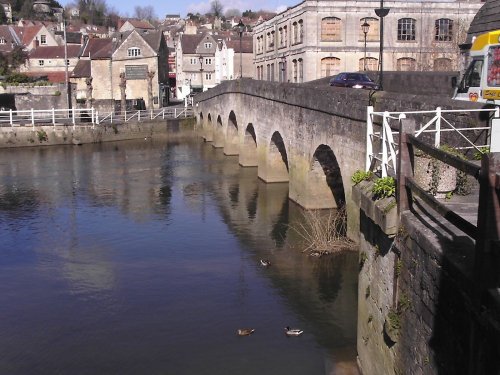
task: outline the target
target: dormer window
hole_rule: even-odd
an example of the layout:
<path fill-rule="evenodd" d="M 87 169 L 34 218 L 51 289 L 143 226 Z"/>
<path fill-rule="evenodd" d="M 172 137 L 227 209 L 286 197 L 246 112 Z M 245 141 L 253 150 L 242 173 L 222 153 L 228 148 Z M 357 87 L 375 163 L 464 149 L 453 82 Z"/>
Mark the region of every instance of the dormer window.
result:
<path fill-rule="evenodd" d="M 41 34 L 40 37 L 40 44 L 42 45 L 46 45 L 47 43 L 47 38 L 45 34 Z"/>
<path fill-rule="evenodd" d="M 212 43 L 210 42 L 206 42 L 205 44 L 204 42 L 204 46 L 207 50 L 208 49 L 212 48 Z"/>
<path fill-rule="evenodd" d="M 6 39 L 2 37 L 0 37 L 0 44 L 6 44 Z"/>
<path fill-rule="evenodd" d="M 140 48 L 134 47 L 130 48 L 128 48 L 128 57 L 136 57 L 141 56 L 141 52 Z"/>

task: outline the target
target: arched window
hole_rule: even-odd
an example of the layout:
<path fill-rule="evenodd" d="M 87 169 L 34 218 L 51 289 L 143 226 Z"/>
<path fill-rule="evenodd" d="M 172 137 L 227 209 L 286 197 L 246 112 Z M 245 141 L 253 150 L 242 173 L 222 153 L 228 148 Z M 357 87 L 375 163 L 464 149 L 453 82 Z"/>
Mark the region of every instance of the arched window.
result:
<path fill-rule="evenodd" d="M 298 23 L 296 22 L 295 21 L 292 25 L 292 44 L 297 44 L 299 39 L 298 38 L 299 32 Z"/>
<path fill-rule="evenodd" d="M 323 58 L 321 61 L 321 75 L 322 77 L 326 77 L 339 73 L 340 69 L 340 60 L 339 58 L 331 57 L 326 57 L 328 58 Z"/>
<path fill-rule="evenodd" d="M 397 71 L 415 71 L 416 69 L 416 60 L 412 58 L 406 57 L 405 58 L 401 58 L 397 60 Z"/>
<path fill-rule="evenodd" d="M 302 43 L 303 41 L 304 29 L 303 20 L 299 20 L 298 24 L 299 28 L 299 41 L 297 42 Z"/>
<path fill-rule="evenodd" d="M 414 41 L 416 38 L 416 20 L 411 18 L 403 18 L 398 20 L 398 30 L 397 37 L 398 41 Z"/>
<path fill-rule="evenodd" d="M 298 82 L 301 83 L 303 82 L 303 59 L 299 58 L 301 59 L 298 59 Z"/>
<path fill-rule="evenodd" d="M 438 58 L 434 60 L 434 62 L 433 67 L 434 71 L 451 71 L 452 69 L 452 63 L 451 59 L 445 58 Z"/>
<path fill-rule="evenodd" d="M 360 19 L 359 38 L 360 41 L 364 41 L 364 33 L 361 27 L 361 25 L 367 22 L 370 26 L 368 30 L 368 32 L 366 36 L 367 37 L 366 41 L 379 41 L 380 37 L 379 24 L 379 20 L 376 18 L 371 17 L 368 17 Z"/>
<path fill-rule="evenodd" d="M 439 19 L 435 21 L 435 41 L 443 41 L 447 42 L 452 41 L 453 35 L 453 20 L 449 19 L 446 19 L 442 18 L 444 19 Z"/>
<path fill-rule="evenodd" d="M 295 58 L 292 62 L 292 70 L 293 68 L 292 74 L 293 78 L 293 82 L 296 83 L 298 82 L 298 63 L 296 59 Z"/>
<path fill-rule="evenodd" d="M 334 17 L 327 17 L 322 19 L 321 24 L 321 41 L 342 41 L 341 34 L 341 19 Z"/>
<path fill-rule="evenodd" d="M 378 69 L 378 59 L 370 57 L 367 57 L 366 60 L 366 71 L 377 71 Z M 361 71 L 365 70 L 365 62 L 364 58 L 360 58 L 362 59 L 359 59 L 359 63 L 358 70 Z"/>

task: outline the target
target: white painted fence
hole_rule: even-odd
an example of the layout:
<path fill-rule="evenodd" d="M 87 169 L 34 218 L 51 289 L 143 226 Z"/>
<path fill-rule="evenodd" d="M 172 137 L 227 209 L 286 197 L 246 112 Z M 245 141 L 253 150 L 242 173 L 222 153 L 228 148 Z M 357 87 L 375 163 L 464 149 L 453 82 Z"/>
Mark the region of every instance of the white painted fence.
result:
<path fill-rule="evenodd" d="M 100 112 L 93 108 L 84 109 L 76 108 L 68 109 L 32 110 L 16 110 L 0 111 L 0 126 L 8 126 L 12 127 L 21 126 L 54 125 L 52 126 L 71 125 L 74 127 L 79 126 L 89 126 L 94 127 L 101 124 L 110 123 L 125 123 L 131 121 L 149 121 L 179 118 L 193 117 L 193 109 L 190 107 L 172 107 L 155 110 L 129 111 L 117 114 L 110 112 Z"/>
<path fill-rule="evenodd" d="M 474 149 L 480 152 L 484 152 L 480 149 L 485 146 L 492 147 L 492 151 L 500 150 L 500 130 L 494 131 L 491 126 L 500 127 L 500 109 L 497 107 L 493 109 L 447 110 L 443 110 L 439 107 L 434 110 L 427 111 L 383 112 L 375 112 L 373 106 L 367 107 L 366 167 L 366 171 L 371 170 L 373 172 L 380 171 L 382 177 L 386 177 L 388 173 L 396 175 L 397 171 L 397 165 L 398 145 L 394 138 L 399 137 L 399 122 L 403 119 L 413 116 L 429 115 L 433 115 L 432 119 L 424 124 L 420 124 L 419 129 L 415 131 L 415 137 L 425 133 L 434 133 L 434 147 L 439 148 L 441 144 L 441 135 L 445 132 L 457 132 L 466 142 L 467 146 L 460 149 Z M 456 128 L 451 122 L 446 119 L 446 115 L 452 113 L 461 113 L 466 114 L 472 112 L 489 112 L 493 116 L 490 124 L 486 127 Z M 487 144 L 483 145 L 477 145 L 464 134 L 473 131 L 484 130 L 488 131 Z M 374 131 L 374 122 L 381 122 L 381 131 Z"/>

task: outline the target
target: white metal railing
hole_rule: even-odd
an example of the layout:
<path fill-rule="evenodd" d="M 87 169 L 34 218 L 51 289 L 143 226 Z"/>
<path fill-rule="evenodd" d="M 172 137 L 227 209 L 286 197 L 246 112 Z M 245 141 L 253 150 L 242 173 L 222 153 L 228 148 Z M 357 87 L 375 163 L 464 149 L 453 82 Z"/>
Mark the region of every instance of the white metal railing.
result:
<path fill-rule="evenodd" d="M 170 108 L 163 108 L 155 110 L 147 110 L 118 113 L 111 112 L 100 113 L 94 108 L 51 109 L 47 110 L 14 110 L 0 111 L 0 127 L 8 126 L 12 127 L 23 126 L 47 125 L 58 126 L 62 125 L 83 126 L 94 126 L 105 123 L 122 123 L 130 121 L 145 121 L 160 120 L 176 118 L 183 118 L 192 117 L 194 114 L 192 107 L 174 107 Z"/>
<path fill-rule="evenodd" d="M 472 131 L 485 130 L 491 134 L 491 123 L 486 127 L 478 127 L 458 128 L 453 125 L 449 120 L 445 118 L 446 114 L 454 113 L 489 112 L 493 114 L 494 121 L 500 121 L 500 111 L 499 107 L 490 109 L 450 110 L 442 110 L 439 106 L 436 110 L 422 111 L 388 112 L 375 112 L 373 106 L 367 106 L 367 113 L 366 160 L 366 171 L 380 171 L 382 177 L 386 177 L 391 170 L 395 175 L 397 171 L 397 165 L 398 145 L 395 139 L 399 134 L 399 122 L 403 119 L 413 116 L 433 115 L 432 119 L 421 125 L 419 129 L 415 131 L 415 136 L 419 136 L 424 133 L 434 133 L 434 147 L 439 148 L 441 144 L 441 134 L 447 132 L 456 132 L 464 139 L 467 146 L 461 147 L 461 149 L 474 149 L 481 152 L 481 147 L 490 146 L 491 142 L 491 136 L 487 137 L 487 144 L 483 145 L 477 145 L 463 133 Z M 381 131 L 374 131 L 374 124 L 376 120 L 380 120 Z"/>

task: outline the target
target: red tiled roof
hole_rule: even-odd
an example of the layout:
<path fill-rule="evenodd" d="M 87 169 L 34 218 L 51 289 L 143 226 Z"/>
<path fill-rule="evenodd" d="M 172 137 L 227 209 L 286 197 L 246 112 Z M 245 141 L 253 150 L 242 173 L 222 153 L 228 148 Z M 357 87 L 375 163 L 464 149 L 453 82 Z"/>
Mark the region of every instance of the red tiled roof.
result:
<path fill-rule="evenodd" d="M 241 45 L 241 52 L 244 53 L 253 53 L 253 38 L 250 36 L 242 36 Z M 240 51 L 240 43 L 239 36 L 232 39 L 226 41 L 226 44 L 228 48 L 233 48 L 235 53 L 239 53 Z"/>
<path fill-rule="evenodd" d="M 29 58 L 38 59 L 60 58 L 64 58 L 65 56 L 64 46 L 40 46 L 35 49 L 29 54 Z M 82 46 L 76 45 L 67 45 L 67 58 L 73 58 L 78 57 Z"/>
<path fill-rule="evenodd" d="M 146 20 L 129 19 L 127 20 L 134 28 L 147 29 L 154 29 L 154 26 Z"/>
<path fill-rule="evenodd" d="M 112 39 L 108 38 L 90 38 L 82 54 L 82 57 L 99 58 L 111 57 L 112 47 Z"/>
<path fill-rule="evenodd" d="M 71 77 L 78 78 L 87 77 L 91 77 L 91 61 L 89 60 L 79 60 L 77 64 L 73 70 Z"/>
<path fill-rule="evenodd" d="M 54 83 L 62 83 L 66 81 L 66 76 L 64 71 L 50 71 L 48 72 L 42 72 L 44 73 L 38 72 L 26 72 L 25 74 L 29 76 L 35 76 L 33 77 L 42 76 L 47 76 L 48 81 Z"/>
<path fill-rule="evenodd" d="M 36 35 L 41 29 L 44 26 L 40 25 L 35 25 L 37 26 L 16 27 L 15 28 L 15 29 L 21 40 L 24 46 L 25 45 L 26 46 L 32 42 Z"/>

